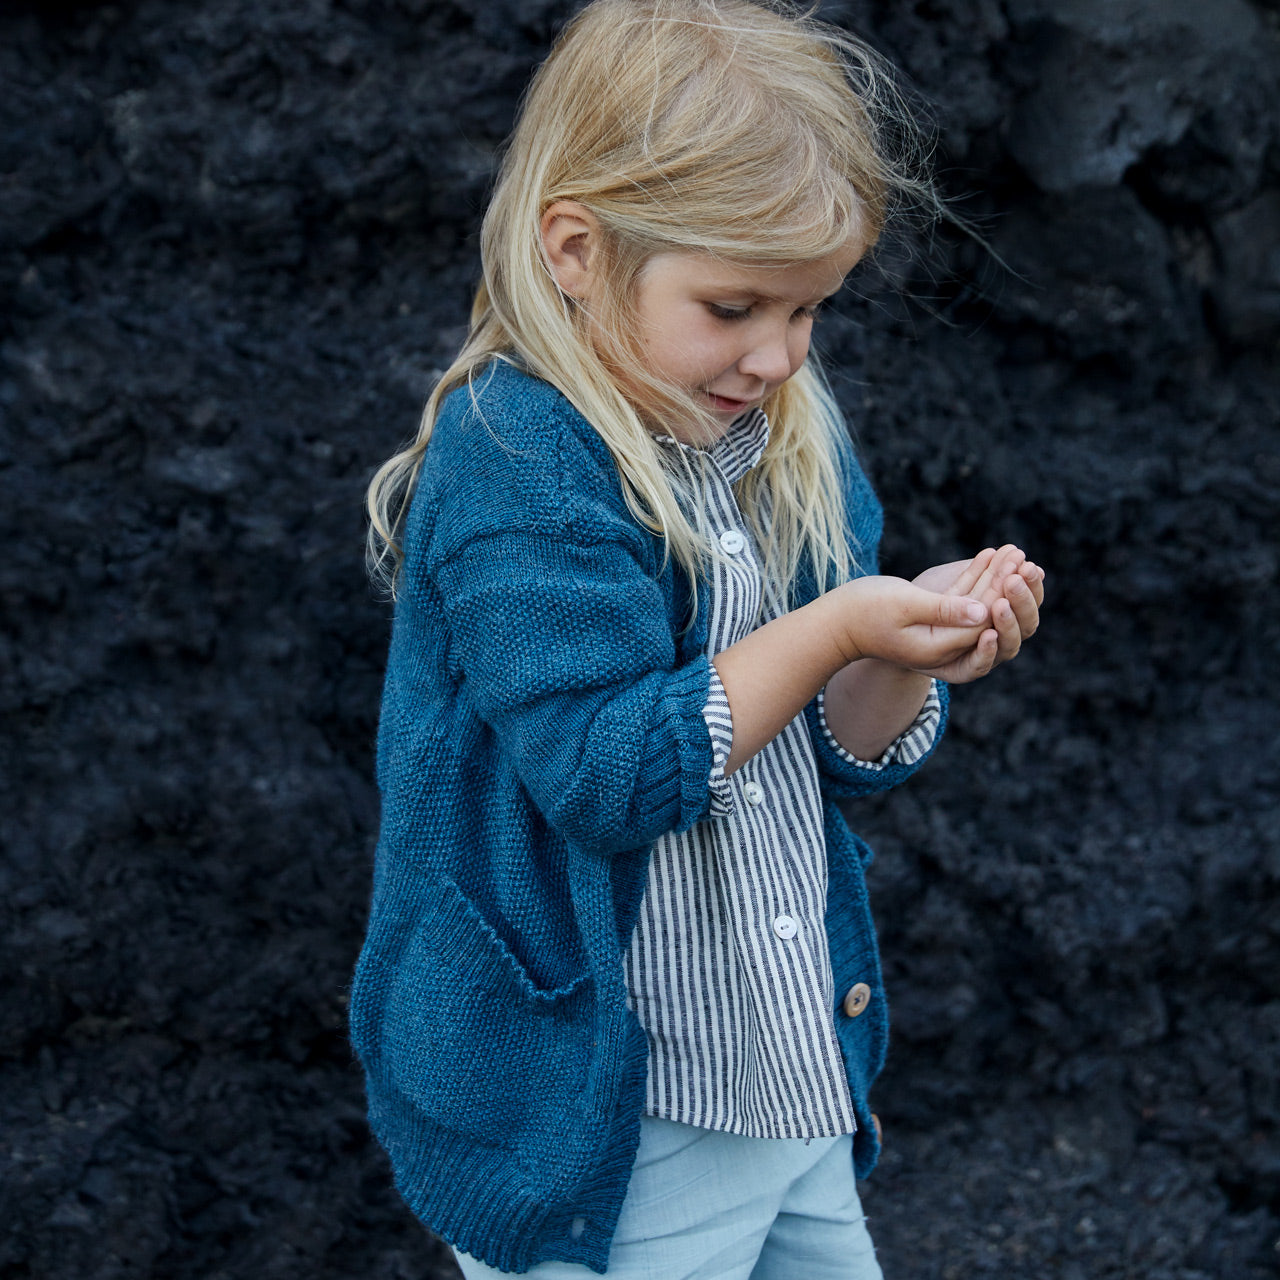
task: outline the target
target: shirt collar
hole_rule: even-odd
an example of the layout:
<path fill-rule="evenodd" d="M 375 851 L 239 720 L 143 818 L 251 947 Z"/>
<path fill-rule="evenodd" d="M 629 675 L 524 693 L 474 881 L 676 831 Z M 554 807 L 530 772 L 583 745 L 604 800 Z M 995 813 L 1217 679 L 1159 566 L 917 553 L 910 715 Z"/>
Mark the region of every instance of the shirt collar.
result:
<path fill-rule="evenodd" d="M 757 407 L 749 410 L 734 420 L 723 435 L 706 448 L 700 448 L 669 435 L 658 435 L 659 442 L 669 447 L 676 447 L 688 453 L 708 457 L 717 467 L 728 483 L 734 484 L 759 463 L 768 444 L 770 433 L 769 421 L 763 410 Z"/>

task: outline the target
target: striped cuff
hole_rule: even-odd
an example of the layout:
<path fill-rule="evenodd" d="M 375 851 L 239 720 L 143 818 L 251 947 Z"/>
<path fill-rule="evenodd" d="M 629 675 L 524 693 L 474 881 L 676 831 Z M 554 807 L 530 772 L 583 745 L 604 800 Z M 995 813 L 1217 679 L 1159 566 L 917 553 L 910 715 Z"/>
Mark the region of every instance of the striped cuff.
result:
<path fill-rule="evenodd" d="M 709 817 L 723 817 L 734 813 L 735 807 L 730 785 L 725 777 L 724 770 L 732 746 L 733 728 L 730 706 L 717 670 L 712 662 L 709 666 L 709 686 L 707 702 L 702 711 L 710 736 L 713 761 L 708 783 L 711 798 Z"/>
<path fill-rule="evenodd" d="M 827 723 L 825 715 L 825 690 L 819 692 L 817 699 L 819 722 L 827 742 L 844 761 L 869 771 L 878 772 L 893 764 L 910 765 L 915 763 L 929 751 L 937 734 L 941 721 L 942 708 L 936 680 L 931 682 L 928 694 L 919 713 L 910 726 L 874 761 L 863 760 L 846 750 L 835 737 Z"/>

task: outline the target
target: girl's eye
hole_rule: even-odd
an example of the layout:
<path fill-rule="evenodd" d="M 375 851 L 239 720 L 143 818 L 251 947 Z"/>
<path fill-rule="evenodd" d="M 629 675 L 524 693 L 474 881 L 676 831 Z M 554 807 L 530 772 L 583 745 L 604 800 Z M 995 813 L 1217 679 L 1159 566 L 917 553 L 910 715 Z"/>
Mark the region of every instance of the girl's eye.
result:
<path fill-rule="evenodd" d="M 752 310 L 751 306 L 741 307 L 736 307 L 710 302 L 705 304 L 710 314 L 716 318 L 725 321 L 743 320 L 750 317 Z M 822 303 L 798 308 L 794 313 L 792 319 L 818 320 L 822 311 Z"/>
<path fill-rule="evenodd" d="M 750 315 L 750 307 L 732 307 L 714 303 L 707 303 L 707 309 L 713 316 L 719 319 L 729 321 L 745 319 Z"/>

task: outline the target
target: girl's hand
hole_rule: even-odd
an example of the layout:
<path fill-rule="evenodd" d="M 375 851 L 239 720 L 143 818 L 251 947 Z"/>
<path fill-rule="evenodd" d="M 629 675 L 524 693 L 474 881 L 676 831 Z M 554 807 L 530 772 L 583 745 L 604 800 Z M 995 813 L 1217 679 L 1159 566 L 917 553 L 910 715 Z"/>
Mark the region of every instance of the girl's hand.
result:
<path fill-rule="evenodd" d="M 932 591 L 893 577 L 873 576 L 856 579 L 823 598 L 839 610 L 839 624 L 844 638 L 841 645 L 846 663 L 868 657 L 951 680 L 944 672 L 966 670 L 984 634 L 991 630 L 991 612 L 987 604 L 962 593 Z"/>
<path fill-rule="evenodd" d="M 987 548 L 972 559 L 938 566 L 925 571 L 913 581 L 917 585 L 949 595 L 962 595 L 980 601 L 991 611 L 991 626 L 980 636 L 972 654 L 954 668 L 954 674 L 949 676 L 937 671 L 929 672 L 955 684 L 979 678 L 1001 663 L 1017 655 L 1023 641 L 1034 633 L 1038 626 L 1039 607 L 1043 604 L 1045 575 L 1042 569 L 1027 559 L 1021 549 L 1009 544 L 998 549 Z"/>

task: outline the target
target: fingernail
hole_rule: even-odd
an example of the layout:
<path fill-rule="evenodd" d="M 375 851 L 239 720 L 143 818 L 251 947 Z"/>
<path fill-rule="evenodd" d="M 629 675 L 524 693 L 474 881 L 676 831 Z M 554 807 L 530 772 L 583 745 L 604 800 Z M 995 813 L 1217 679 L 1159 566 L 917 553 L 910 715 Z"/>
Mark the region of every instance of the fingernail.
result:
<path fill-rule="evenodd" d="M 977 602 L 971 602 L 966 608 L 966 616 L 969 621 L 976 624 L 982 622 L 986 616 L 986 608 Z"/>

